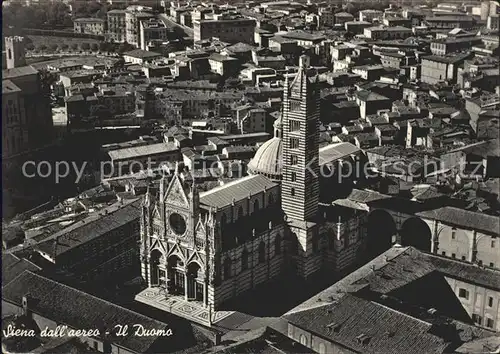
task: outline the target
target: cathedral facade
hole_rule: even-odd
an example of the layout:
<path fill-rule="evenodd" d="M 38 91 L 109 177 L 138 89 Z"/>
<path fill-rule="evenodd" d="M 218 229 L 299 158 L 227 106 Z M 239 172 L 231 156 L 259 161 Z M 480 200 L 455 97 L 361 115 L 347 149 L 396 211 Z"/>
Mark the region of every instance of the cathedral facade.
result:
<path fill-rule="evenodd" d="M 291 273 L 305 279 L 320 270 L 336 271 L 355 260 L 363 242 L 360 227 L 348 228 L 352 221 L 362 220 L 357 217 L 347 222 L 340 222 L 338 210 L 328 205 L 321 206 L 319 199 L 319 96 L 316 77 L 309 75 L 307 57 L 302 57 L 298 72 L 291 83 L 286 79 L 282 116 L 275 124 L 275 138 L 262 146 L 249 166 L 250 175 L 199 194 L 194 183 L 186 184 L 176 170 L 169 182 L 166 178 L 161 181 L 158 195 L 154 198 L 148 193 L 144 201 L 141 222 L 141 253 L 142 275 L 149 287 L 163 289 L 166 295 L 176 295 L 188 301 L 196 301 L 216 310 L 225 302 L 286 273 Z"/>

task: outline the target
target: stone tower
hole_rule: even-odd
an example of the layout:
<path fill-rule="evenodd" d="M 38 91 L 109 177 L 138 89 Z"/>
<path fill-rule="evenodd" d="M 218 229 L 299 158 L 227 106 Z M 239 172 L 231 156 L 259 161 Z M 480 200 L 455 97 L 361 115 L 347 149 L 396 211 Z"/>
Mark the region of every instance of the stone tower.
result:
<path fill-rule="evenodd" d="M 313 78 L 308 75 L 309 60 L 308 56 L 301 56 L 298 72 L 291 85 L 286 76 L 283 101 L 283 165 L 282 188 L 282 207 L 285 214 L 290 232 L 290 238 L 293 243 L 291 247 L 297 274 L 305 279 L 321 267 L 321 257 L 318 250 L 318 229 L 317 220 L 319 197 L 319 96 L 317 81 L 317 76 Z"/>
<path fill-rule="evenodd" d="M 6 37 L 5 40 L 6 57 L 7 69 L 9 69 L 24 66 L 26 66 L 24 41 L 24 37 L 16 36 L 11 37 Z"/>
<path fill-rule="evenodd" d="M 309 58 L 301 55 L 299 70 L 291 85 L 289 84 L 287 76 L 284 92 L 283 121 L 283 170 L 282 203 L 283 209 L 288 217 L 302 221 L 308 221 L 316 216 L 318 210 L 319 192 L 319 163 L 318 159 L 319 151 L 319 93 L 313 78 L 307 76 Z"/>

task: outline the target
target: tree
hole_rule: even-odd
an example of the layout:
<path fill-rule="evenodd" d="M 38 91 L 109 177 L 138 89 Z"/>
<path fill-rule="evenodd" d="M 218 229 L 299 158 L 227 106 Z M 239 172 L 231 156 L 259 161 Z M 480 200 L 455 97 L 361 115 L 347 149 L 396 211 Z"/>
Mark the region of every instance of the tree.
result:
<path fill-rule="evenodd" d="M 95 52 L 99 50 L 99 45 L 96 43 L 92 43 L 91 46 L 90 45 L 92 51 Z"/>
<path fill-rule="evenodd" d="M 62 50 L 67 51 L 69 47 L 69 45 L 65 43 L 62 43 L 64 44 L 60 44 L 62 45 L 60 46 Z"/>
<path fill-rule="evenodd" d="M 30 51 L 35 49 L 35 47 L 33 43 L 27 43 L 25 46 L 26 50 Z"/>
<path fill-rule="evenodd" d="M 55 52 L 59 47 L 57 43 L 54 43 L 50 44 L 50 49 Z"/>
<path fill-rule="evenodd" d="M 38 49 L 41 51 L 45 51 L 47 48 L 48 47 L 44 44 L 40 44 L 39 46 L 38 44 Z"/>
<path fill-rule="evenodd" d="M 90 49 L 90 44 L 86 42 L 85 42 L 81 44 L 80 47 L 82 50 L 87 51 Z"/>
<path fill-rule="evenodd" d="M 72 43 L 71 45 L 71 49 L 75 51 L 78 50 L 78 44 L 76 43 Z"/>

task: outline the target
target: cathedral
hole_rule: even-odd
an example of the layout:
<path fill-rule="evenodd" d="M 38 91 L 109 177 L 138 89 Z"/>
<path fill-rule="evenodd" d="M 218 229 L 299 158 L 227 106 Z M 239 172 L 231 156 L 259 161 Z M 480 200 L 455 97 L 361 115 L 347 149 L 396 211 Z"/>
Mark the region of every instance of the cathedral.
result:
<path fill-rule="evenodd" d="M 184 183 L 176 170 L 169 182 L 164 178 L 160 183 L 158 196 L 154 199 L 148 192 L 143 203 L 141 226 L 141 253 L 142 275 L 150 288 L 161 288 L 167 293 L 217 310 L 224 303 L 256 287 L 286 274 L 292 274 L 305 279 L 319 271 L 335 272 L 356 262 L 363 244 L 363 231 L 347 231 L 345 222 L 340 222 L 340 209 L 320 202 L 319 93 L 316 76 L 308 69 L 308 58 L 303 56 L 294 79 L 286 77 L 281 117 L 276 120 L 274 137 L 261 146 L 248 166 L 249 175 L 205 192 L 199 193 L 194 183 Z M 343 219 L 350 217 L 344 212 Z"/>

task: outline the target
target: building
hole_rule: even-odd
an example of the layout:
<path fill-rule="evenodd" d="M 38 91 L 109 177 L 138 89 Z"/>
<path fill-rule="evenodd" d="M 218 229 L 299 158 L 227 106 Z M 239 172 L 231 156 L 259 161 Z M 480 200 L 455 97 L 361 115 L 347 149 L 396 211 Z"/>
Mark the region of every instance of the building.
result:
<path fill-rule="evenodd" d="M 134 50 L 123 53 L 123 57 L 125 61 L 125 62 L 130 63 L 142 65 L 143 64 L 152 62 L 157 59 L 163 58 L 163 55 L 159 53 L 154 52 L 141 49 L 134 49 Z"/>
<path fill-rule="evenodd" d="M 463 28 L 465 29 L 474 27 L 476 23 L 473 17 L 467 16 L 463 16 L 448 15 L 444 16 L 425 17 L 425 22 L 429 28 L 434 29 L 447 29 L 451 30 L 455 28 Z"/>
<path fill-rule="evenodd" d="M 36 243 L 32 244 L 33 249 L 46 259 L 75 279 L 96 280 L 101 280 L 123 276 L 126 280 L 138 265 L 138 251 L 136 246 L 139 238 L 139 230 L 140 202 L 137 198 L 123 202 L 119 202 L 105 208 L 99 212 L 82 219 L 66 228 L 47 237 L 43 233 L 41 241 L 34 237 Z"/>
<path fill-rule="evenodd" d="M 359 21 L 363 21 L 372 23 L 375 21 L 377 21 L 381 23 L 384 15 L 384 12 L 379 10 L 367 9 L 368 10 L 363 10 L 359 12 Z"/>
<path fill-rule="evenodd" d="M 267 113 L 265 109 L 259 108 L 252 108 L 245 112 L 245 113 L 237 123 L 239 129 L 242 134 L 261 132 L 266 132 L 266 127 Z"/>
<path fill-rule="evenodd" d="M 164 23 L 160 20 L 154 18 L 150 18 L 150 19 L 140 22 L 140 49 L 148 50 L 150 41 L 163 41 L 167 40 L 168 36 L 168 31 Z"/>
<path fill-rule="evenodd" d="M 175 173 L 170 183 L 164 178 L 160 184 L 160 191 L 157 200 L 148 195 L 144 201 L 141 246 L 143 278 L 149 283 L 149 289 L 136 296 L 137 300 L 165 309 L 160 304 L 147 299 L 146 292 L 165 291 L 183 302 L 191 302 L 192 306 L 219 311 L 223 303 L 292 271 L 300 278 L 307 279 L 327 265 L 329 271 L 343 269 L 356 262 L 364 241 L 364 213 L 341 211 L 342 207 L 324 206 L 324 212 L 319 212 L 319 92 L 316 88 L 317 80 L 308 69 L 308 57 L 302 56 L 298 72 L 293 80 L 286 78 L 282 119 L 275 126 L 275 137 L 261 146 L 255 155 L 262 157 L 250 163 L 252 174 L 199 194 L 194 182 L 182 181 L 179 173 Z M 338 154 L 324 158 L 325 165 L 331 163 Z M 281 166 L 280 159 L 289 162 Z M 312 171 L 305 167 L 312 163 Z M 325 154 L 331 154 L 331 150 L 326 150 Z"/>
<path fill-rule="evenodd" d="M 194 42 L 215 37 L 224 42 L 233 43 L 244 42 L 242 43 L 253 44 L 254 42 L 254 33 L 256 25 L 256 20 L 244 18 L 240 16 L 221 15 L 213 19 L 203 19 L 194 21 L 193 25 L 194 35 Z"/>
<path fill-rule="evenodd" d="M 9 69 L 3 70 L 2 75 L 2 91 L 3 95 L 2 104 L 2 111 L 7 119 L 2 120 L 2 128 L 6 127 L 2 132 L 3 147 L 2 156 L 4 158 L 15 155 L 21 152 L 38 149 L 49 144 L 51 142 L 53 131 L 53 125 L 49 100 L 44 88 L 41 76 L 39 71 L 30 66 L 23 66 Z"/>
<path fill-rule="evenodd" d="M 45 330 L 45 333 L 58 333 L 57 338 L 53 337 L 46 341 L 43 349 L 37 348 L 41 352 L 77 352 L 90 351 L 94 353 L 164 353 L 173 352 L 177 349 L 190 353 L 199 353 L 213 344 L 210 338 L 202 333 L 197 327 L 174 316 L 169 316 L 165 318 L 168 323 L 156 320 L 94 296 L 30 270 L 20 273 L 11 281 L 2 288 L 2 310 L 5 317 L 16 316 L 26 323 L 34 323 L 34 328 L 38 331 Z M 64 347 L 64 343 L 76 337 L 69 332 L 78 333 L 78 341 L 87 344 L 87 349 L 80 345 L 77 349 Z M 146 336 L 133 335 L 140 324 L 145 329 L 155 329 Z M 123 328 L 127 325 L 129 330 L 121 335 L 116 335 L 118 328 Z M 176 336 L 175 333 L 182 333 L 182 336 Z"/>
<path fill-rule="evenodd" d="M 388 40 L 401 39 L 405 39 L 412 36 L 413 34 L 412 30 L 409 28 L 399 26 L 391 27 L 385 27 L 379 26 L 381 27 L 373 27 L 365 28 L 363 33 L 365 37 L 375 40 Z"/>
<path fill-rule="evenodd" d="M 97 35 L 104 36 L 105 30 L 106 21 L 102 19 L 96 18 L 79 18 L 74 20 L 74 33 L 81 33 Z"/>
<path fill-rule="evenodd" d="M 25 56 L 24 37 L 15 36 L 13 37 L 5 37 L 6 63 L 6 68 L 10 69 L 26 65 Z"/>
<path fill-rule="evenodd" d="M 125 10 L 120 10 L 114 9 L 116 10 L 111 10 L 107 12 L 107 33 L 108 39 L 114 42 L 118 43 L 122 43 L 127 40 L 126 35 L 126 14 Z"/>
<path fill-rule="evenodd" d="M 485 267 L 500 269 L 500 241 L 498 237 L 500 233 L 498 221 L 497 217 L 481 213 L 459 209 L 452 207 L 443 207 L 438 209 L 417 213 L 417 215 L 425 221 L 434 232 L 433 237 L 436 243 L 435 253 L 444 256 L 465 261 Z M 497 324 L 500 318 L 495 320 Z M 497 331 L 500 326 L 497 325 Z"/>
<path fill-rule="evenodd" d="M 146 11 L 150 9 L 140 6 L 129 6 L 125 11 L 125 18 L 126 42 L 137 47 L 141 47 L 141 21 L 146 21 L 150 19 L 156 17 L 151 13 Z"/>
<path fill-rule="evenodd" d="M 344 27 L 347 32 L 354 34 L 362 34 L 364 31 L 364 29 L 372 26 L 372 22 L 362 21 L 347 21 L 345 22 L 344 23 Z"/>
<path fill-rule="evenodd" d="M 465 343 L 480 339 L 493 338 L 498 330 L 498 314 L 500 303 L 500 273 L 495 271 L 421 252 L 411 247 L 398 247 L 389 250 L 325 290 L 317 294 L 283 316 L 288 322 L 288 336 L 317 353 L 386 353 L 394 350 L 399 353 L 443 353 L 452 352 Z M 440 331 L 444 322 L 448 331 Z M 435 292 L 424 292 L 431 287 Z"/>
<path fill-rule="evenodd" d="M 352 14 L 345 12 L 340 12 L 335 14 L 334 15 L 335 25 L 344 26 L 344 23 L 354 21 L 354 17 Z"/>
<path fill-rule="evenodd" d="M 240 66 L 239 64 L 239 60 L 235 58 L 217 53 L 213 53 L 208 57 L 208 62 L 210 66 L 210 70 L 224 77 L 228 77 L 237 73 Z"/>
<path fill-rule="evenodd" d="M 2 156 L 7 158 L 13 155 L 28 151 L 30 148 L 28 135 L 26 127 L 26 113 L 21 89 L 15 85 L 11 80 L 2 80 L 2 116 L 4 117 L 2 120 Z"/>
<path fill-rule="evenodd" d="M 499 15 L 497 14 L 493 15 L 488 16 L 487 21 L 487 28 L 490 30 L 498 30 L 499 28 Z"/>
<path fill-rule="evenodd" d="M 173 143 L 158 143 L 149 145 L 126 148 L 109 151 L 108 154 L 112 163 L 113 169 L 113 175 L 118 176 L 131 172 L 136 172 L 150 168 L 154 168 L 159 166 L 163 163 L 173 162 L 177 161 L 180 156 L 178 147 Z"/>
<path fill-rule="evenodd" d="M 472 37 L 460 38 L 445 38 L 433 40 L 430 47 L 431 51 L 433 55 L 444 55 L 455 52 L 461 52 L 469 50 L 475 45 L 482 43 L 482 39 L 477 36 Z"/>
<path fill-rule="evenodd" d="M 467 59 L 472 55 L 467 53 L 465 54 L 460 54 L 445 56 L 437 56 L 435 55 L 423 56 L 421 62 L 421 78 L 422 82 L 432 84 L 442 81 L 448 81 L 455 84 L 457 81 L 458 67 Z"/>

